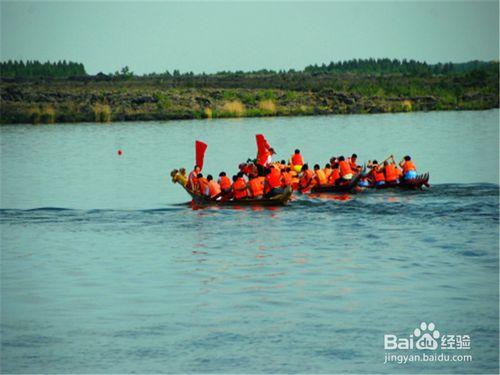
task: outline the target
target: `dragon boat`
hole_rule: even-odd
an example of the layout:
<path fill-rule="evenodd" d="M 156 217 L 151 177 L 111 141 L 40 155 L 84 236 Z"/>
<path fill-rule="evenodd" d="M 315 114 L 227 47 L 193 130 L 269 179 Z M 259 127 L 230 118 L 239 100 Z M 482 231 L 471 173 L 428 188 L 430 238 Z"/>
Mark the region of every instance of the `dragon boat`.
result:
<path fill-rule="evenodd" d="M 398 189 L 413 190 L 422 189 L 423 186 L 430 187 L 428 182 L 430 177 L 429 173 L 425 173 L 423 174 L 417 175 L 417 177 L 413 179 L 405 180 L 401 180 L 398 182 L 391 182 L 387 183 L 387 181 L 384 185 L 374 186 L 370 187 L 377 189 L 400 188 Z"/>
<path fill-rule="evenodd" d="M 292 188 L 289 186 L 283 189 L 283 192 L 269 197 L 255 198 L 251 198 L 235 199 L 230 196 L 222 196 L 214 198 L 199 194 L 186 187 L 178 177 L 173 170 L 171 174 L 173 183 L 178 183 L 191 197 L 194 203 L 201 206 L 210 205 L 233 206 L 282 206 L 287 204 L 291 200 L 292 194 Z"/>
<path fill-rule="evenodd" d="M 360 180 L 363 175 L 364 171 L 354 176 L 348 183 L 338 185 L 334 184 L 318 185 L 314 186 L 310 189 L 310 193 L 345 193 L 356 192 Z"/>

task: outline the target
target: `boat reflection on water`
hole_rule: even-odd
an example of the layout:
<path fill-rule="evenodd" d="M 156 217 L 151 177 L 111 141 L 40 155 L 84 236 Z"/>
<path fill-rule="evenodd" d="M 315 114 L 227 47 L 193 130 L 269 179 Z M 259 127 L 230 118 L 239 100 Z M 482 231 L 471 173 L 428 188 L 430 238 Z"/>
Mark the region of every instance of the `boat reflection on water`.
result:
<path fill-rule="evenodd" d="M 187 203 L 193 211 L 200 210 L 228 210 L 226 209 L 246 211 L 248 210 L 255 211 L 277 211 L 283 206 L 269 206 L 247 205 L 238 205 L 236 204 L 224 206 L 210 205 L 198 205 L 194 200 Z"/>
<path fill-rule="evenodd" d="M 387 198 L 387 202 L 391 203 L 395 203 L 400 201 L 399 200 L 398 197 L 394 196 L 390 196 L 388 197 Z"/>
<path fill-rule="evenodd" d="M 328 201 L 337 201 L 344 202 L 356 200 L 366 203 L 402 203 L 409 204 L 415 201 L 421 193 L 411 194 L 414 192 L 400 192 L 398 191 L 392 192 L 373 190 L 374 191 L 364 192 L 361 194 L 352 194 L 346 193 L 342 194 L 334 193 L 312 193 L 302 196 L 292 195 L 290 202 L 288 206 L 293 207 L 295 201 L 300 207 L 311 200 Z M 200 205 L 193 201 L 187 203 L 194 211 L 199 210 L 206 212 L 212 211 L 227 210 L 249 211 L 258 212 L 278 212 L 287 207 L 283 206 L 269 206 L 247 205 L 239 205 L 235 204 L 226 206 L 208 205 Z M 272 217 L 275 215 L 269 215 Z"/>
<path fill-rule="evenodd" d="M 312 198 L 326 200 L 347 201 L 351 200 L 352 196 L 349 194 L 341 194 L 321 193 L 311 193 L 309 196 Z"/>

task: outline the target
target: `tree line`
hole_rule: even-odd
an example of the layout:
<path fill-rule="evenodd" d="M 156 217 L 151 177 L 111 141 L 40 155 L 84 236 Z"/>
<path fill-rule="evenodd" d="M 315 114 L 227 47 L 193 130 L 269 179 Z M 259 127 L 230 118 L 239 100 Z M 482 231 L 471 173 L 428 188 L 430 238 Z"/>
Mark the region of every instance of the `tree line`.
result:
<path fill-rule="evenodd" d="M 171 74 L 168 70 L 163 73 L 155 73 L 145 74 L 144 77 L 172 77 L 176 78 L 200 76 L 230 76 L 234 77 L 264 75 L 292 75 L 304 73 L 313 75 L 343 73 L 358 73 L 374 75 L 399 74 L 414 76 L 437 75 L 446 75 L 452 73 L 462 73 L 477 70 L 498 71 L 498 62 L 471 61 L 466 63 L 445 63 L 429 64 L 425 62 L 404 59 L 402 60 L 385 58 L 379 59 L 368 58 L 370 59 L 355 59 L 306 66 L 303 71 L 289 70 L 272 70 L 264 69 L 246 72 L 242 71 L 223 71 L 212 74 L 186 72 L 182 73 L 176 69 Z M 5 77 L 62 77 L 83 76 L 87 75 L 83 64 L 64 60 L 56 62 L 48 62 L 43 63 L 37 60 L 19 61 L 8 60 L 0 63 L 0 76 Z M 128 67 L 124 67 L 121 71 L 106 76 L 123 77 L 130 78 L 137 75 L 130 71 Z"/>
<path fill-rule="evenodd" d="M 22 78 L 41 77 L 57 77 L 64 78 L 74 76 L 83 76 L 87 75 L 83 64 L 65 60 L 54 62 L 50 62 L 48 61 L 43 63 L 37 60 L 29 60 L 25 62 L 21 60 L 17 61 L 8 60 L 4 62 L 0 62 L 0 73 L 1 77 L 7 77 L 14 78 L 18 77 Z"/>
<path fill-rule="evenodd" d="M 351 72 L 356 73 L 379 74 L 387 74 L 396 73 L 416 75 L 425 74 L 448 74 L 454 70 L 454 64 L 450 62 L 448 63 L 440 63 L 432 65 L 424 62 L 403 59 L 403 60 L 383 58 L 377 59 L 369 58 L 371 59 L 354 59 L 345 61 L 333 62 L 327 64 L 307 66 L 303 71 L 310 73 L 344 73 Z"/>
<path fill-rule="evenodd" d="M 358 73 L 372 75 L 399 74 L 413 76 L 444 75 L 458 73 L 463 73 L 478 70 L 482 70 L 493 72 L 498 71 L 498 62 L 488 62 L 475 60 L 464 63 L 454 63 L 450 62 L 444 63 L 429 64 L 425 62 L 404 59 L 402 60 L 385 58 L 379 59 L 368 58 L 370 59 L 353 59 L 344 61 L 332 62 L 328 64 L 312 65 L 307 66 L 302 70 L 289 69 L 289 70 L 277 70 L 264 69 L 245 72 L 240 70 L 234 71 L 222 71 L 212 74 L 195 74 L 191 72 L 182 73 L 178 70 L 174 70 L 171 74 L 168 70 L 164 73 L 152 73 L 145 76 L 181 77 L 204 76 L 243 76 L 247 75 L 251 76 L 262 75 L 291 75 L 303 73 L 314 75 L 324 74 L 347 73 Z"/>

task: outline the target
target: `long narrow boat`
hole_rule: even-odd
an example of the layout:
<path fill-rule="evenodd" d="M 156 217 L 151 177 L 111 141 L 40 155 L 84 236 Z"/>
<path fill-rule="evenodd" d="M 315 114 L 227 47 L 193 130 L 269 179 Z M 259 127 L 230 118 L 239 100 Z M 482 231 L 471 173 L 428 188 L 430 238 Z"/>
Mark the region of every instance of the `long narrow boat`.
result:
<path fill-rule="evenodd" d="M 195 204 L 200 205 L 217 205 L 240 206 L 281 206 L 287 204 L 290 200 L 292 195 L 292 191 L 291 187 L 285 188 L 283 193 L 274 196 L 269 198 L 261 198 L 257 199 L 251 198 L 237 199 L 224 199 L 224 197 L 219 198 L 215 199 L 205 196 L 200 195 L 195 193 L 181 184 L 179 184 L 192 198 Z"/>
<path fill-rule="evenodd" d="M 418 175 L 415 179 L 407 180 L 402 180 L 399 182 L 386 183 L 383 185 L 377 186 L 373 186 L 377 189 L 398 188 L 402 189 L 411 190 L 422 189 L 423 186 L 430 187 L 428 182 L 430 176 L 428 172 L 424 174 Z"/>
<path fill-rule="evenodd" d="M 346 184 L 342 185 L 335 185 L 331 184 L 318 186 L 314 186 L 310 191 L 312 193 L 345 193 L 354 192 L 357 188 L 359 182 L 364 172 L 360 172 L 352 178 L 350 182 Z"/>

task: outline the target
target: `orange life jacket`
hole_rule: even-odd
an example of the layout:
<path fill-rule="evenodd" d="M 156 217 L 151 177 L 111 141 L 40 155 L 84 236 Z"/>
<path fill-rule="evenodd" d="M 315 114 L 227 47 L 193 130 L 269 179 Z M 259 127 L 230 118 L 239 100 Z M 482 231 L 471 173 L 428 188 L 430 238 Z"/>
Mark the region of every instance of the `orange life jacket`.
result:
<path fill-rule="evenodd" d="M 281 178 L 282 186 L 285 187 L 291 185 L 292 181 L 292 177 L 291 173 L 284 171 L 283 170 Z"/>
<path fill-rule="evenodd" d="M 315 171 L 316 176 L 316 180 L 319 185 L 323 185 L 327 183 L 327 178 L 324 171 L 320 169 Z"/>
<path fill-rule="evenodd" d="M 233 186 L 234 198 L 237 199 L 241 199 L 247 197 L 247 186 L 246 182 L 243 178 L 239 177 L 234 183 Z"/>
<path fill-rule="evenodd" d="M 216 181 L 212 180 L 208 182 L 209 194 L 211 198 L 212 196 L 212 198 L 220 194 L 221 192 L 221 188 L 219 184 Z"/>
<path fill-rule="evenodd" d="M 197 175 L 195 171 L 194 170 L 190 172 L 188 178 L 188 183 L 187 181 L 186 187 L 187 187 L 193 190 L 197 185 Z"/>
<path fill-rule="evenodd" d="M 391 182 L 397 180 L 398 178 L 398 172 L 395 165 L 393 164 L 388 164 L 388 165 L 384 167 L 385 173 L 385 179 L 387 182 Z"/>
<path fill-rule="evenodd" d="M 221 176 L 220 179 L 220 187 L 222 191 L 226 191 L 230 189 L 231 187 L 231 180 L 226 176 Z"/>
<path fill-rule="evenodd" d="M 351 169 L 353 170 L 357 170 L 357 166 L 358 167 L 355 161 L 354 161 L 350 158 L 348 158 L 348 161 Z"/>
<path fill-rule="evenodd" d="M 379 171 L 378 168 L 379 167 L 376 167 L 372 169 L 371 173 L 375 182 L 378 182 L 385 181 L 385 178 L 384 173 Z"/>
<path fill-rule="evenodd" d="M 308 186 L 309 186 L 313 179 L 313 171 L 309 169 L 304 172 L 303 172 L 302 176 L 299 181 L 299 184 L 301 188 L 305 188 Z"/>
<path fill-rule="evenodd" d="M 332 168 L 324 168 L 323 170 L 327 179 L 328 180 L 332 172 Z"/>
<path fill-rule="evenodd" d="M 252 194 L 253 198 L 254 197 L 262 196 L 264 193 L 264 185 L 265 178 L 261 176 L 251 179 L 249 182 L 250 190 Z"/>
<path fill-rule="evenodd" d="M 403 165 L 403 173 L 405 174 L 410 171 L 416 171 L 416 168 L 412 161 L 411 160 L 409 161 L 405 161 Z"/>
<path fill-rule="evenodd" d="M 198 192 L 202 195 L 207 195 L 206 192 L 206 190 L 208 186 L 209 182 L 206 178 L 203 177 L 198 179 L 198 184 L 199 190 Z"/>
<path fill-rule="evenodd" d="M 334 184 L 340 177 L 340 172 L 338 168 L 334 168 L 336 169 L 332 169 L 332 172 L 329 177 L 328 181 L 330 184 Z"/>
<path fill-rule="evenodd" d="M 268 183 L 270 188 L 277 188 L 281 186 L 281 175 L 278 170 L 273 168 L 270 173 L 266 176 L 266 179 Z"/>
<path fill-rule="evenodd" d="M 340 173 L 340 174 L 342 177 L 349 174 L 353 174 L 353 172 L 349 164 L 345 161 L 341 161 L 340 163 L 339 161 Z"/>
<path fill-rule="evenodd" d="M 299 154 L 293 154 L 291 158 L 292 165 L 302 165 L 304 164 L 302 156 Z"/>

